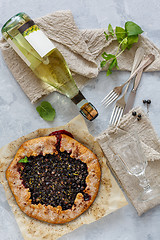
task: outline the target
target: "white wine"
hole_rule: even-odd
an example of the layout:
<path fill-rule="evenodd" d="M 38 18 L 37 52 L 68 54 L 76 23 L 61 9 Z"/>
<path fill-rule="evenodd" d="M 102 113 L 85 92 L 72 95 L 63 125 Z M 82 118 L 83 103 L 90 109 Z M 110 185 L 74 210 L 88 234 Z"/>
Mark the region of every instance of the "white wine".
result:
<path fill-rule="evenodd" d="M 97 117 L 98 113 L 93 105 L 87 101 L 76 85 L 71 73 L 64 58 L 57 48 L 56 49 L 54 45 L 45 35 L 28 15 L 24 13 L 19 13 L 6 22 L 6 23 L 2 28 L 2 33 L 4 37 L 8 42 L 11 46 L 23 60 L 32 70 L 38 78 L 54 87 L 63 94 L 70 98 L 79 108 L 81 113 L 89 120 L 93 120 Z"/>

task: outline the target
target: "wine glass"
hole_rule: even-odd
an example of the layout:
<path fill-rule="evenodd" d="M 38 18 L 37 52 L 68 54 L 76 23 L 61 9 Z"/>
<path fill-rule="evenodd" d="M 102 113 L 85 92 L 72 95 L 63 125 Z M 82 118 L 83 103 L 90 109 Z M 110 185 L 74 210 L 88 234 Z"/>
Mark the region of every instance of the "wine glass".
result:
<path fill-rule="evenodd" d="M 139 202 L 140 201 L 148 201 L 160 195 L 160 190 L 156 188 L 153 186 L 151 187 L 148 180 L 145 175 L 145 170 L 147 166 L 147 160 L 142 148 L 141 143 L 139 139 L 137 134 L 130 135 L 129 133 L 125 133 L 119 137 L 114 141 L 109 140 L 108 146 L 112 151 L 117 161 L 121 161 L 121 162 L 126 169 L 128 173 L 135 176 L 139 179 L 140 185 L 143 189 L 143 190 L 138 197 Z"/>

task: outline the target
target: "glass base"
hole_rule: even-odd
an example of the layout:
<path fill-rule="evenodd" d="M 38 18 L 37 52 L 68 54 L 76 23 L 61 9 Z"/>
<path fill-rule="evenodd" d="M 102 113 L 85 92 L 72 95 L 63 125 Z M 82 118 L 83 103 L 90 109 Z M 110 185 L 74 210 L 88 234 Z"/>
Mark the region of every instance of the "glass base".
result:
<path fill-rule="evenodd" d="M 148 189 L 148 190 L 141 193 L 138 198 L 138 201 L 143 201 L 141 202 L 149 201 L 159 196 L 160 196 L 160 189 L 158 188 L 153 187 L 153 188 Z"/>

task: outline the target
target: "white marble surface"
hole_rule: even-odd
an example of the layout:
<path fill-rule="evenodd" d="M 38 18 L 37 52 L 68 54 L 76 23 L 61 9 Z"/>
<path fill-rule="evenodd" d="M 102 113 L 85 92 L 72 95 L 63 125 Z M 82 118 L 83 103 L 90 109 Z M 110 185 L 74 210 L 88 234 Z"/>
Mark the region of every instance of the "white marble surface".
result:
<path fill-rule="evenodd" d="M 123 26 L 126 20 L 130 20 L 135 22 L 140 25 L 145 32 L 144 34 L 160 48 L 160 4 L 159 0 L 101 0 L 53 0 L 55 1 L 47 0 L 18 0 L 14 1 L 8 0 L 0 0 L 0 27 L 13 15 L 21 11 L 28 13 L 33 18 L 39 17 L 48 13 L 58 10 L 70 9 L 74 16 L 76 24 L 80 29 L 89 28 L 103 28 L 108 26 L 110 22 L 114 26 Z M 0 147 L 19 137 L 28 133 L 36 129 L 45 127 L 58 126 L 66 123 L 78 114 L 76 107 L 69 99 L 57 93 L 55 93 L 46 98 L 52 103 L 56 110 L 56 117 L 54 123 L 48 123 L 42 120 L 37 113 L 34 105 L 31 105 L 29 101 L 9 71 L 1 55 L 0 56 Z M 129 202 L 129 205 L 105 217 L 99 221 L 89 225 L 85 225 L 73 232 L 61 238 L 64 240 L 81 240 L 85 239 L 92 240 L 100 240 L 104 239 L 117 240 L 134 240 L 138 239 L 147 240 L 160 240 L 160 205 L 144 214 L 139 218 L 135 210 Z M 92 80 L 88 84 L 83 90 L 84 95 L 96 106 L 99 111 L 99 116 L 93 123 L 87 123 L 91 133 L 95 136 L 106 128 L 108 124 L 113 105 L 106 110 L 101 106 L 100 102 L 109 90 L 118 84 L 122 83 L 129 75 L 129 73 L 121 72 L 116 72 L 111 76 L 106 78 L 105 73 L 100 73 L 97 78 Z M 149 109 L 149 117 L 159 137 L 160 137 L 160 106 L 159 102 L 160 88 L 160 72 L 154 73 L 145 73 L 142 78 L 137 94 L 135 106 L 140 105 L 146 110 L 142 103 L 142 99 L 151 99 L 152 103 Z M 6 240 L 21 239 L 18 229 L 11 214 L 7 215 L 1 210 L 2 205 L 8 213 L 9 207 L 5 201 L 0 187 L 0 239 Z"/>

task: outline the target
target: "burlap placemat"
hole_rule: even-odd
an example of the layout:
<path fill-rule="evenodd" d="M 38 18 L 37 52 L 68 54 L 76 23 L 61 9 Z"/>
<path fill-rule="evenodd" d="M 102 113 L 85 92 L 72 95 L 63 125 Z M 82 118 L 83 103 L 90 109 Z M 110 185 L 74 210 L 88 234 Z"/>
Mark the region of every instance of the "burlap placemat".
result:
<path fill-rule="evenodd" d="M 48 37 L 60 51 L 65 58 L 76 82 L 79 88 L 82 88 L 89 79 L 97 76 L 99 71 L 101 71 L 100 64 L 102 59 L 101 55 L 103 51 L 114 54 L 118 46 L 116 41 L 113 39 L 106 41 L 104 33 L 108 29 L 79 30 L 74 21 L 71 11 L 59 11 L 34 20 Z M 5 40 L 1 40 L 0 45 L 5 61 L 13 75 L 21 87 L 32 103 L 44 96 L 56 90 L 47 84 L 40 81 L 14 51 Z M 147 54 L 151 53 L 155 55 L 155 60 L 145 71 L 160 71 L 160 50 L 146 38 L 140 35 L 138 42 L 128 51 L 127 49 L 120 57 L 118 62 L 120 70 L 125 70 L 129 71 L 131 70 L 135 52 L 138 47 L 143 47 L 146 53 Z"/>
<path fill-rule="evenodd" d="M 76 229 L 84 224 L 88 224 L 95 221 L 124 206 L 128 204 L 120 188 L 115 180 L 106 164 L 106 159 L 98 143 L 93 136 L 89 134 L 86 124 L 82 116 L 78 115 L 77 117 L 64 126 L 53 128 L 39 129 L 12 142 L 0 149 L 0 183 L 2 183 L 5 190 L 6 195 L 8 202 L 11 207 L 14 214 L 19 227 L 25 240 L 38 240 L 36 239 L 54 240 Z M 99 160 L 101 167 L 101 181 L 99 191 L 97 196 L 94 202 L 89 209 L 76 219 L 68 223 L 64 224 L 49 224 L 45 222 L 39 221 L 28 216 L 22 212 L 16 203 L 14 196 L 12 194 L 5 177 L 5 173 L 8 166 L 13 159 L 18 149 L 23 142 L 30 139 L 47 135 L 53 131 L 62 130 L 62 129 L 66 130 L 73 134 L 74 138 L 94 152 L 97 156 Z"/>
<path fill-rule="evenodd" d="M 126 131 L 132 135 L 132 133 L 137 133 L 142 144 L 143 151 L 147 159 L 148 163 L 146 170 L 146 176 L 149 181 L 151 186 L 156 186 L 154 187 L 159 188 L 160 184 L 160 141 L 155 132 L 150 122 L 148 117 L 141 108 L 136 108 L 133 110 L 142 115 L 142 119 L 138 122 L 136 117 L 132 116 L 132 110 L 122 118 L 118 127 L 110 127 L 100 135 L 97 138 L 98 141 L 107 159 L 107 162 L 110 167 L 124 190 L 136 209 L 139 215 L 143 214 L 143 213 L 157 205 L 160 204 L 160 195 L 154 199 L 144 202 L 139 201 L 138 198 L 139 194 L 143 191 L 142 187 L 139 184 L 139 180 L 134 176 L 129 174 L 123 164 L 119 161 L 115 160 L 113 153 L 109 147 L 108 142 L 112 140 L 113 147 L 116 142 L 117 137 L 121 134 L 122 130 Z"/>

